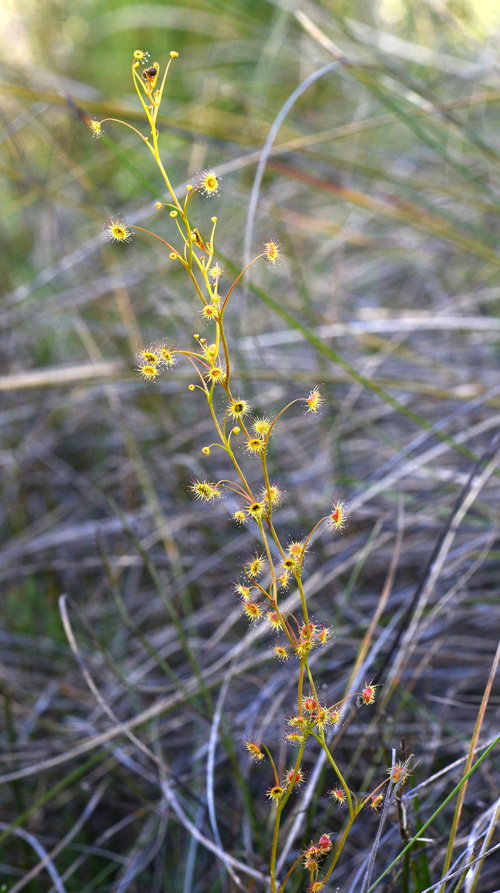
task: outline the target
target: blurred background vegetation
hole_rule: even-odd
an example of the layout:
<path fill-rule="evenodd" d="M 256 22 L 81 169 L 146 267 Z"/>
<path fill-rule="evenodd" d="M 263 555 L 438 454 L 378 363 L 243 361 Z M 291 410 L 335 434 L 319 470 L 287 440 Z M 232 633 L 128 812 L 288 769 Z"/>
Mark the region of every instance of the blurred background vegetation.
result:
<path fill-rule="evenodd" d="M 382 779 L 393 747 L 419 761 L 410 785 L 425 785 L 408 803 L 412 834 L 456 784 L 470 738 L 499 637 L 498 465 L 500 288 L 499 224 L 500 8 L 496 0 L 281 0 L 196 0 L 136 4 L 107 0 L 4 1 L 0 96 L 2 209 L 0 369 L 3 491 L 0 575 L 0 687 L 2 703 L 0 878 L 12 891 L 225 891 L 238 889 L 218 858 L 188 831 L 160 790 L 154 765 L 120 733 L 87 685 L 63 629 L 58 601 L 63 593 L 83 664 L 121 723 L 150 711 L 135 731 L 167 765 L 176 802 L 204 836 L 265 874 L 269 841 L 266 770 L 248 768 L 240 743 L 246 734 L 262 735 L 287 766 L 282 723 L 290 708 L 289 667 L 276 669 L 268 635 L 249 633 L 231 589 L 239 564 L 254 546 L 253 530 L 231 528 L 227 503 L 211 510 L 192 504 L 187 488 L 192 477 L 222 478 L 227 470 L 219 456 L 204 460 L 199 449 L 212 439 L 204 404 L 186 390 L 192 376 L 183 364 L 151 386 L 133 373 L 135 347 L 159 338 L 190 348 L 195 330 L 205 333 L 187 284 L 156 241 L 137 233 L 131 245 L 109 245 L 102 230 L 111 215 L 170 236 L 169 220 L 154 208 L 163 188 L 154 164 L 133 132 L 108 122 L 103 140 L 93 140 L 80 115 L 116 117 L 143 128 L 130 74 L 132 52 L 143 47 L 162 65 L 173 48 L 180 53 L 170 75 L 161 117 L 163 161 L 180 192 L 201 167 L 214 167 L 223 179 L 221 196 L 198 201 L 197 223 L 204 234 L 216 213 L 221 266 L 242 268 L 249 199 L 260 151 L 284 102 L 304 79 L 335 59 L 340 65 L 307 87 L 283 120 L 266 167 L 253 228 L 252 255 L 270 236 L 280 239 L 285 259 L 277 269 L 257 268 L 234 295 L 230 326 L 240 369 L 241 394 L 267 416 L 320 383 L 327 405 L 318 421 L 293 412 L 279 426 L 272 459 L 275 476 L 288 494 L 277 521 L 292 539 L 304 535 L 338 496 L 350 502 L 350 525 L 341 539 L 320 536 L 309 559 L 309 595 L 315 617 L 335 625 L 336 639 L 319 666 L 329 699 L 340 695 L 395 560 L 365 673 L 385 684 L 380 706 L 367 717 L 352 717 L 338 744 L 355 790 L 369 791 Z M 421 892 L 439 879 L 451 814 L 444 812 L 402 874 L 380 882 L 376 889 Z M 461 860 L 480 842 L 498 794 L 498 757 L 470 782 L 460 826 Z M 325 773 L 290 845 L 290 859 L 320 831 L 338 832 L 343 819 L 324 795 L 333 782 Z M 375 833 L 377 816 L 365 816 L 331 885 L 358 890 L 359 871 Z M 476 890 L 489 893 L 498 887 L 500 860 L 496 852 L 485 863 Z M 382 871 L 401 844 L 395 815 L 377 864 Z M 498 689 L 487 708 L 480 741 L 487 742 L 498 727 Z"/>

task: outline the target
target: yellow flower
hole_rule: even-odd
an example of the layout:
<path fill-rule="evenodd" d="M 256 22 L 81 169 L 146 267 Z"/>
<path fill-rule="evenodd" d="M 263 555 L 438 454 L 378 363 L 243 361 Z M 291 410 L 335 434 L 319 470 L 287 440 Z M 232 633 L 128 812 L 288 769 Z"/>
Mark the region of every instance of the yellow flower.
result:
<path fill-rule="evenodd" d="M 262 495 L 261 497 L 264 502 L 269 503 L 274 507 L 280 504 L 283 495 L 280 489 L 277 485 L 271 484 L 268 489 L 267 487 L 262 490 Z"/>
<path fill-rule="evenodd" d="M 327 708 L 323 707 L 319 707 L 312 717 L 314 724 L 319 731 L 324 730 L 325 726 L 333 724 L 332 716 Z"/>
<path fill-rule="evenodd" d="M 321 395 L 317 387 L 311 391 L 309 395 L 305 400 L 307 404 L 307 408 L 306 412 L 311 412 L 316 413 L 323 402 Z"/>
<path fill-rule="evenodd" d="M 294 728 L 305 731 L 308 724 L 308 720 L 301 714 L 290 717 L 287 721 L 287 724 Z"/>
<path fill-rule="evenodd" d="M 333 707 L 329 709 L 331 720 L 330 724 L 336 726 L 341 725 L 342 715 L 337 707 Z"/>
<path fill-rule="evenodd" d="M 378 811 L 378 809 L 382 806 L 384 799 L 384 793 L 380 793 L 377 795 L 372 795 L 367 805 L 374 811 Z"/>
<path fill-rule="evenodd" d="M 214 304 L 210 304 L 206 303 L 200 312 L 203 317 L 208 320 L 215 319 L 218 317 L 218 312 L 217 308 Z"/>
<path fill-rule="evenodd" d="M 277 579 L 277 581 L 279 588 L 283 589 L 287 588 L 290 582 L 290 574 L 288 571 L 284 570 L 281 575 Z"/>
<path fill-rule="evenodd" d="M 287 551 L 289 557 L 294 559 L 297 564 L 301 563 L 304 557 L 305 552 L 304 545 L 301 541 L 292 541 L 289 545 Z"/>
<path fill-rule="evenodd" d="M 159 372 L 158 365 L 145 362 L 140 364 L 136 367 L 138 373 L 146 380 L 153 381 L 158 376 Z"/>
<path fill-rule="evenodd" d="M 300 767 L 296 769 L 292 767 L 286 771 L 283 781 L 283 786 L 287 788 L 299 786 L 304 783 L 305 779 L 305 774 L 302 768 Z"/>
<path fill-rule="evenodd" d="M 236 592 L 241 598 L 245 602 L 251 601 L 252 596 L 252 590 L 248 587 L 240 583 L 236 583 L 234 587 Z"/>
<path fill-rule="evenodd" d="M 280 246 L 277 240 L 272 239 L 264 243 L 264 256 L 270 265 L 275 265 L 279 261 L 281 257 L 281 253 Z"/>
<path fill-rule="evenodd" d="M 376 696 L 376 690 L 379 686 L 371 683 L 367 684 L 366 683 L 363 689 L 360 693 L 358 697 L 358 706 L 366 705 L 370 705 L 374 703 Z"/>
<path fill-rule="evenodd" d="M 209 383 L 216 383 L 224 381 L 225 375 L 223 368 L 219 366 L 212 366 L 205 376 Z"/>
<path fill-rule="evenodd" d="M 207 169 L 200 172 L 197 177 L 196 184 L 198 189 L 203 195 L 210 196 L 216 195 L 219 191 L 220 185 L 220 179 L 216 174 L 213 169 Z"/>
<path fill-rule="evenodd" d="M 327 792 L 330 797 L 335 800 L 338 805 L 342 805 L 345 803 L 347 798 L 345 790 L 342 788 L 338 787 Z"/>
<path fill-rule="evenodd" d="M 289 659 L 290 655 L 286 646 L 275 646 L 273 650 L 274 655 L 277 659 L 281 661 L 285 661 Z"/>
<path fill-rule="evenodd" d="M 149 58 L 149 53 L 143 50 L 136 50 L 135 52 L 134 50 L 133 58 L 139 62 L 146 62 Z"/>
<path fill-rule="evenodd" d="M 216 285 L 224 272 L 217 263 L 209 270 L 209 276 L 211 280 Z"/>
<path fill-rule="evenodd" d="M 217 485 L 206 481 L 194 481 L 190 488 L 196 498 L 205 501 L 210 501 L 221 496 L 220 490 Z"/>
<path fill-rule="evenodd" d="M 322 624 L 317 627 L 315 631 L 315 635 L 317 638 L 319 645 L 324 645 L 331 638 L 332 634 L 332 630 L 328 627 Z"/>
<path fill-rule="evenodd" d="M 235 522 L 241 525 L 245 524 L 246 519 L 245 511 L 241 510 L 237 510 L 237 511 L 233 513 L 232 517 Z"/>
<path fill-rule="evenodd" d="M 218 349 L 216 344 L 207 344 L 203 346 L 203 353 L 211 362 L 215 362 L 217 358 L 218 353 Z"/>
<path fill-rule="evenodd" d="M 106 227 L 107 236 L 111 241 L 118 242 L 130 242 L 133 232 L 125 221 L 122 221 L 119 217 L 114 220 L 110 217 L 110 222 Z"/>
<path fill-rule="evenodd" d="M 265 447 L 265 442 L 261 438 L 257 437 L 256 438 L 252 438 L 247 441 L 246 448 L 248 452 L 256 454 L 260 454 L 264 451 Z"/>
<path fill-rule="evenodd" d="M 244 565 L 244 570 L 247 577 L 251 579 L 255 578 L 261 575 L 265 567 L 265 560 L 262 555 L 256 554 L 255 557 Z"/>
<path fill-rule="evenodd" d="M 268 789 L 267 794 L 268 799 L 273 800 L 277 805 L 282 798 L 285 792 L 284 788 L 279 785 L 274 785 Z"/>
<path fill-rule="evenodd" d="M 259 502 L 253 502 L 246 508 L 247 515 L 255 520 L 260 520 L 264 513 L 264 507 L 263 503 Z"/>
<path fill-rule="evenodd" d="M 282 621 L 279 615 L 276 611 L 268 611 L 265 618 L 270 625 L 273 629 L 278 630 L 282 628 Z"/>
<path fill-rule="evenodd" d="M 93 118 L 88 125 L 92 136 L 99 139 L 103 132 L 101 122 Z"/>
<path fill-rule="evenodd" d="M 155 350 L 158 354 L 160 359 L 160 363 L 165 367 L 169 369 L 176 365 L 177 359 L 171 348 L 170 348 L 165 344 L 160 342 L 156 345 Z"/>
<path fill-rule="evenodd" d="M 136 356 L 136 360 L 138 364 L 147 364 L 153 366 L 157 366 L 160 362 L 160 357 L 156 350 L 151 347 L 146 348 L 140 348 Z"/>
<path fill-rule="evenodd" d="M 294 649 L 295 653 L 300 660 L 304 660 L 308 656 L 311 651 L 313 647 L 313 643 L 310 641 L 303 641 L 301 640 L 298 645 L 296 645 Z"/>
<path fill-rule="evenodd" d="M 282 566 L 284 572 L 289 573 L 298 570 L 300 566 L 298 559 L 293 556 L 287 556 L 283 559 Z"/>
<path fill-rule="evenodd" d="M 229 408 L 229 415 L 236 420 L 240 419 L 251 410 L 251 405 L 246 401 L 242 399 L 235 399 L 231 401 Z"/>
<path fill-rule="evenodd" d="M 252 760 L 259 762 L 265 759 L 265 755 L 261 750 L 261 745 L 248 738 L 245 741 L 245 746 L 248 751 Z"/>
<path fill-rule="evenodd" d="M 399 782 L 401 778 L 403 783 L 407 778 L 409 773 L 406 770 L 404 766 L 400 761 L 396 761 L 394 768 L 389 768 L 388 773 L 393 783 Z"/>
<path fill-rule="evenodd" d="M 342 501 L 337 501 L 334 506 L 328 520 L 330 526 L 335 530 L 341 531 L 345 527 L 347 515 L 346 505 Z"/>
<path fill-rule="evenodd" d="M 262 614 L 262 610 L 259 604 L 254 602 L 249 601 L 244 603 L 243 607 L 243 611 L 252 622 L 258 621 Z"/>
<path fill-rule="evenodd" d="M 264 436 L 268 434 L 271 426 L 270 420 L 264 417 L 255 419 L 252 427 L 256 433 L 260 436 Z"/>

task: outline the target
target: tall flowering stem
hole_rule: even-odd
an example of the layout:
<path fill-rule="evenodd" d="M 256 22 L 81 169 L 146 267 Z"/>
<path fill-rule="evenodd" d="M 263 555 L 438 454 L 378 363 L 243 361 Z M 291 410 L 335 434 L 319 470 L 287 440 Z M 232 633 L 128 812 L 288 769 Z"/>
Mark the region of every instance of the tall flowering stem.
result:
<path fill-rule="evenodd" d="M 274 521 L 275 512 L 284 497 L 280 488 L 270 477 L 267 458 L 269 444 L 284 413 L 298 407 L 313 417 L 323 405 L 318 387 L 290 402 L 273 416 L 257 416 L 249 402 L 233 389 L 234 365 L 224 317 L 240 280 L 251 265 L 264 260 L 272 267 L 280 260 L 280 246 L 274 238 L 266 241 L 252 260 L 221 293 L 220 288 L 224 273 L 215 259 L 216 216 L 211 216 L 208 239 L 189 219 L 194 196 L 214 197 L 219 193 L 221 181 L 213 169 L 203 170 L 187 188 L 182 199 L 176 195 L 160 156 L 158 118 L 169 71 L 179 54 L 173 51 L 162 74 L 160 63 L 149 64 L 148 53 L 137 49 L 132 58 L 132 79 L 149 127 L 147 136 L 131 127 L 149 149 L 163 178 L 167 200 L 156 203 L 157 211 L 168 209 L 171 233 L 167 238 L 140 226 L 135 229 L 155 238 L 165 247 L 173 264 L 181 264 L 192 284 L 195 300 L 194 314 L 199 314 L 210 330 L 210 338 L 193 335 L 195 346 L 180 349 L 160 339 L 137 350 L 135 367 L 144 380 L 152 381 L 184 360 L 190 361 L 198 383 L 189 385 L 189 391 L 203 395 L 215 430 L 215 441 L 201 450 L 206 458 L 214 447 L 226 453 L 237 480 L 195 480 L 190 484 L 193 497 L 210 504 L 228 492 L 239 499 L 239 505 L 232 517 L 237 524 L 253 524 L 259 547 L 243 565 L 234 589 L 241 600 L 242 611 L 251 622 L 264 622 L 276 637 L 273 653 L 278 661 L 294 660 L 297 667 L 297 694 L 292 716 L 287 720 L 285 737 L 290 746 L 299 746 L 292 766 L 281 779 L 268 746 L 248 739 L 245 745 L 250 757 L 257 762 L 269 761 L 273 777 L 267 796 L 275 813 L 269 867 L 271 893 L 283 893 L 295 871 L 306 871 L 310 893 L 317 893 L 325 884 L 342 852 L 350 827 L 370 798 L 357 798 L 330 751 L 335 729 L 340 726 L 347 698 L 330 705 L 320 700 L 310 661 L 311 652 L 326 645 L 333 635 L 328 625 L 310 620 L 303 578 L 305 556 L 320 525 L 327 524 L 336 533 L 345 526 L 346 514 L 345 504 L 337 501 L 304 538 L 288 543 L 283 542 Z M 329 793 L 340 806 L 347 805 L 348 814 L 343 831 L 334 844 L 330 840 L 331 832 L 323 832 L 317 843 L 308 845 L 280 882 L 276 874 L 283 815 L 290 800 L 306 779 L 301 763 L 309 745 L 321 748 L 331 768 L 333 787 Z M 113 242 L 129 242 L 134 231 L 118 216 L 105 227 Z M 296 589 L 300 611 L 294 614 L 282 611 L 283 598 L 290 586 Z M 358 698 L 358 707 L 373 703 L 376 688 L 370 683 L 350 698 Z M 93 136 L 99 136 L 107 119 L 88 123 Z M 378 788 L 374 801 L 380 802 Z"/>

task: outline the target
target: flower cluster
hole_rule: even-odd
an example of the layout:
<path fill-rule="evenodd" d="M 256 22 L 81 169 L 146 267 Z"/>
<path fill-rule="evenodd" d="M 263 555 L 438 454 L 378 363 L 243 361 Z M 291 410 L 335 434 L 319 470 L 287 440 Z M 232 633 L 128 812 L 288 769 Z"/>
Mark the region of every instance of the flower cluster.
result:
<path fill-rule="evenodd" d="M 299 787 L 305 782 L 305 773 L 300 765 L 287 769 L 281 782 L 276 775 L 273 785 L 267 791 L 267 798 L 274 802 L 276 806 L 279 806 L 283 799 L 292 792 L 294 788 Z M 248 742 L 246 747 L 250 749 Z M 273 768 L 275 768 L 273 763 Z"/>
<path fill-rule="evenodd" d="M 136 371 L 146 380 L 154 381 L 160 373 L 166 370 L 174 367 L 177 361 L 176 352 L 173 348 L 169 347 L 167 342 L 160 341 L 143 348 L 139 348 L 136 354 Z"/>
<path fill-rule="evenodd" d="M 318 702 L 316 698 L 312 696 L 303 698 L 302 705 L 302 711 L 298 714 L 288 718 L 287 725 L 293 730 L 286 735 L 286 740 L 293 744 L 303 744 L 311 734 L 321 734 L 328 727 L 338 728 L 342 719 L 342 715 L 337 706 L 328 707 Z"/>
<path fill-rule="evenodd" d="M 332 843 L 330 839 L 330 835 L 325 833 L 319 839 L 318 843 L 310 845 L 302 854 L 304 865 L 310 871 L 314 870 L 318 867 L 320 863 L 330 851 L 332 847 Z"/>

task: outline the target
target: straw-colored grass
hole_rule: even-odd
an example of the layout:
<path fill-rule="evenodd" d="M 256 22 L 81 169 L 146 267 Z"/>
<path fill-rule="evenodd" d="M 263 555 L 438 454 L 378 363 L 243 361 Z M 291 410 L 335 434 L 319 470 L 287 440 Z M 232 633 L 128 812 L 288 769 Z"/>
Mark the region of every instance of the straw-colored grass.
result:
<path fill-rule="evenodd" d="M 243 619 L 232 585 L 239 567 L 256 546 L 252 530 L 230 524 L 231 498 L 207 511 L 189 498 L 189 483 L 207 472 L 200 450 L 212 437 L 202 401 L 187 392 L 192 377 L 184 365 L 150 386 L 133 372 L 135 347 L 163 337 L 181 347 L 192 337 L 193 301 L 164 251 L 138 234 L 130 245 L 107 245 L 102 227 L 119 213 L 133 225 L 163 227 L 155 208 L 162 184 L 141 146 L 111 123 L 102 141 L 92 140 L 79 115 L 120 117 L 137 127 L 141 116 L 128 82 L 130 52 L 143 44 L 156 60 L 175 48 L 181 54 L 160 121 L 164 157 L 175 186 L 212 165 L 222 177 L 221 197 L 212 199 L 224 268 L 241 270 L 247 232 L 256 246 L 276 235 L 285 255 L 276 271 L 259 270 L 239 289 L 227 322 L 238 361 L 241 394 L 264 412 L 320 383 L 326 406 L 313 427 L 297 412 L 280 421 L 270 463 L 288 497 L 275 518 L 289 540 L 304 536 L 335 498 L 349 503 L 349 524 L 341 538 L 319 535 L 308 557 L 305 578 L 311 613 L 332 623 L 336 636 L 318 656 L 313 670 L 332 702 L 358 674 L 381 685 L 375 706 L 349 714 L 333 745 L 353 789 L 367 794 L 387 775 L 393 747 L 401 760 L 413 754 L 413 773 L 386 815 L 366 811 L 354 827 L 327 889 L 408 893 L 492 893 L 500 888 L 498 750 L 496 745 L 448 803 L 446 799 L 498 736 L 499 542 L 499 192 L 497 36 L 468 3 L 310 3 L 301 5 L 193 0 L 180 6 L 96 3 L 68 8 L 27 2 L 8 20 L 12 40 L 1 83 L 3 204 L 0 328 L 4 493 L 2 508 L 0 672 L 3 746 L 0 755 L 0 881 L 10 893 L 111 890 L 115 893 L 210 893 L 266 890 L 271 832 L 267 770 L 248 764 L 242 741 L 249 735 L 270 741 L 282 772 L 290 765 L 282 730 L 295 696 L 293 673 L 272 657 L 273 637 Z M 282 878 L 301 850 L 325 831 L 338 836 L 346 816 L 326 794 L 333 780 L 318 751 L 309 750 L 305 766 L 308 780 L 285 816 L 279 871 Z M 338 64 L 298 94 L 270 145 L 258 194 L 254 178 L 266 139 L 290 95 L 306 78 L 333 62 Z M 225 477 L 226 463 L 211 456 L 213 479 Z M 307 889 L 304 877 L 291 883 L 286 893 Z M 298 596 L 291 588 L 284 610 L 294 609 Z M 432 816 L 419 841 L 400 853 Z M 257 212 L 247 219 L 253 187 Z"/>

